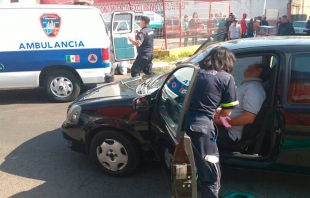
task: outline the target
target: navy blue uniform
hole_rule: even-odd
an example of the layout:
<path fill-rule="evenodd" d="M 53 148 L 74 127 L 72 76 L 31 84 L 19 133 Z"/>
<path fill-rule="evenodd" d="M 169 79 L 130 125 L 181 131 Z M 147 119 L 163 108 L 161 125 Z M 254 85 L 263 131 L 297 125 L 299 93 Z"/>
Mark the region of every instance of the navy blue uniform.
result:
<path fill-rule="evenodd" d="M 154 33 L 152 29 L 147 26 L 145 28 L 144 26 L 136 36 L 136 40 L 140 45 L 140 47 L 137 47 L 138 57 L 137 55 L 136 59 L 133 64 L 131 70 L 131 75 L 132 77 L 141 75 L 140 74 L 141 69 L 146 74 L 153 74 L 152 69 L 153 51 Z"/>
<path fill-rule="evenodd" d="M 201 69 L 193 94 L 188 113 L 185 126 L 185 130 L 188 136 L 192 139 L 193 149 L 198 174 L 198 178 L 201 182 L 202 186 L 202 197 L 218 197 L 218 193 L 220 186 L 220 182 L 221 172 L 219 162 L 219 151 L 216 143 L 217 131 L 213 122 L 213 118 L 217 108 L 221 106 L 224 109 L 229 109 L 238 104 L 234 80 L 232 76 L 225 72 L 220 72 L 212 70 L 207 70 Z"/>

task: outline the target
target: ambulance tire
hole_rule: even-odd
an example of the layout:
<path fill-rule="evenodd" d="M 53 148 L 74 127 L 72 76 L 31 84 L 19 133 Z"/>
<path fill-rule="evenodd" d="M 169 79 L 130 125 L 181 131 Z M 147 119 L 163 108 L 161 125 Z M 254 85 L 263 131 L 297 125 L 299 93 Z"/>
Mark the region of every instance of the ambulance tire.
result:
<path fill-rule="evenodd" d="M 105 82 L 107 83 L 114 82 L 114 74 L 115 70 L 113 67 L 111 70 L 111 73 L 106 74 L 105 77 Z"/>
<path fill-rule="evenodd" d="M 44 81 L 44 89 L 47 96 L 51 101 L 56 102 L 62 103 L 63 102 L 70 102 L 77 98 L 79 96 L 81 88 L 81 83 L 79 79 L 72 73 L 70 71 L 64 70 L 56 70 L 54 71 L 53 71 L 47 75 Z M 58 96 L 54 93 L 52 92 L 51 88 L 51 84 L 53 80 L 58 78 L 59 77 L 63 77 L 70 81 L 71 81 L 70 86 L 72 86 L 73 90 L 68 96 Z"/>

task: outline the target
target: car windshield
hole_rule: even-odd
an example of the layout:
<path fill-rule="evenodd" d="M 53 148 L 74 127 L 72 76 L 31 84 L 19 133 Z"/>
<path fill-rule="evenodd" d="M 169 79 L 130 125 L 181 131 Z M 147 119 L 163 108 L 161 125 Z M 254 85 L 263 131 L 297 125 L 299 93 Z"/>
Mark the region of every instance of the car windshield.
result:
<path fill-rule="evenodd" d="M 148 79 L 143 82 L 137 87 L 136 92 L 139 94 L 149 94 L 153 92 L 162 86 L 169 73 L 170 72 L 154 76 Z"/>
<path fill-rule="evenodd" d="M 293 22 L 293 26 L 296 27 L 306 27 L 306 22 Z"/>

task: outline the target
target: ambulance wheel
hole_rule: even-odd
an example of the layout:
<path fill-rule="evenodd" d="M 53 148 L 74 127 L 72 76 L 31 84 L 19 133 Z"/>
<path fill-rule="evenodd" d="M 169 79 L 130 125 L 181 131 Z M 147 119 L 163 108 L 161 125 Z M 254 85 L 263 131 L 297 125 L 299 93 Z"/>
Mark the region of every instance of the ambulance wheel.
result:
<path fill-rule="evenodd" d="M 105 74 L 105 82 L 107 83 L 114 82 L 114 74 L 115 70 L 113 67 L 111 70 L 111 73 L 109 73 Z"/>
<path fill-rule="evenodd" d="M 77 77 L 75 75 L 68 71 L 64 70 L 57 70 L 48 74 L 44 81 L 44 86 L 45 92 L 47 96 L 51 101 L 56 102 L 68 102 L 72 101 L 76 98 L 77 98 L 80 93 L 81 87 L 81 83 Z"/>

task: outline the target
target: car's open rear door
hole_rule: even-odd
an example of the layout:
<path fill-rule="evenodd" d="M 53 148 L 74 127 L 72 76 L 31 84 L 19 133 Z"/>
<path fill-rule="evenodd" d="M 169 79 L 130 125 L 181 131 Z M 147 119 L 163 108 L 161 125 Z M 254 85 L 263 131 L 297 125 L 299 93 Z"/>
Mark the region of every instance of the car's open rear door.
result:
<path fill-rule="evenodd" d="M 136 35 L 134 26 L 135 22 L 135 13 L 132 11 L 125 11 L 121 12 L 112 12 L 110 33 L 113 47 L 113 54 L 115 61 L 124 61 L 131 60 L 135 59 L 136 55 L 136 47 L 128 40 L 128 36 L 132 37 L 130 38 L 135 38 L 135 34 Z"/>
<path fill-rule="evenodd" d="M 173 197 L 178 198 L 183 198 L 187 197 L 196 198 L 197 196 L 196 175 L 196 171 L 194 157 L 192 147 L 191 139 L 185 134 L 184 127 L 185 121 L 193 91 L 193 89 L 195 86 L 199 70 L 199 69 L 193 66 L 194 70 L 185 96 L 184 102 L 182 104 L 182 108 L 179 120 L 176 136 L 178 142 L 176 146 L 174 154 L 172 160 L 172 169 L 171 173 L 172 179 L 172 185 Z M 180 67 L 188 67 L 187 65 L 183 65 Z"/>

